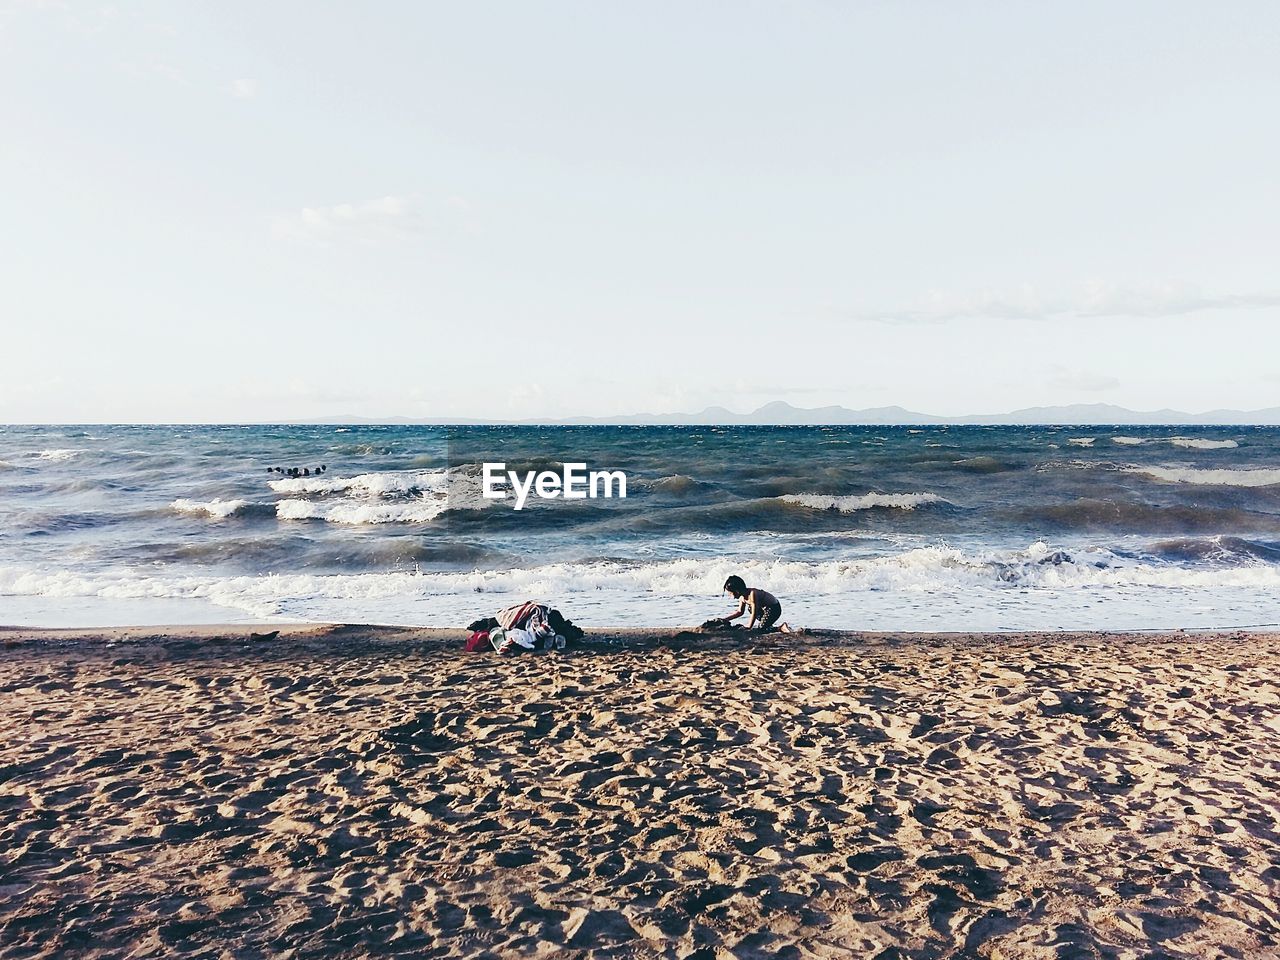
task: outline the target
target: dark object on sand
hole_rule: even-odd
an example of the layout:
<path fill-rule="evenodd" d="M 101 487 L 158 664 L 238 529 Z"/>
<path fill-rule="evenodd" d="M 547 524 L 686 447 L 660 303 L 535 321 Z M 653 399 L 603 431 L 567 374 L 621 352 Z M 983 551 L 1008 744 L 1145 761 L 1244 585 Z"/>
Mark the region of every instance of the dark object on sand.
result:
<path fill-rule="evenodd" d="M 279 629 L 268 633 L 250 633 L 250 641 L 269 641 L 274 640 L 278 637 L 280 632 Z"/>
<path fill-rule="evenodd" d="M 741 624 L 731 623 L 727 618 L 714 618 L 706 621 L 699 626 L 698 630 L 701 632 L 720 632 L 738 630 L 744 629 Z"/>
<path fill-rule="evenodd" d="M 573 644 L 578 642 L 585 636 L 585 632 L 570 621 L 562 616 L 558 610 L 550 609 L 547 616 L 547 622 L 556 634 L 563 636 L 568 644 Z"/>

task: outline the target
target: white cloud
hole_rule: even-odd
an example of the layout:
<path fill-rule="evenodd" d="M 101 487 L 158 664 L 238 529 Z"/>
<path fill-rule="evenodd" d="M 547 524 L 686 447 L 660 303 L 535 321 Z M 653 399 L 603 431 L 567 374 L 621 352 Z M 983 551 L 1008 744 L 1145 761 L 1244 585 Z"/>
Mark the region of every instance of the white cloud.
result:
<path fill-rule="evenodd" d="M 327 244 L 342 241 L 373 243 L 421 234 L 425 224 L 421 198 L 414 194 L 399 196 L 390 195 L 362 203 L 346 203 L 329 206 L 303 208 L 297 214 L 277 217 L 273 222 L 273 231 L 278 237 Z"/>
<path fill-rule="evenodd" d="M 857 319 L 899 324 L 934 323 L 968 319 L 1033 319 L 1134 317 L 1153 318 L 1177 316 L 1208 310 L 1256 309 L 1280 306 L 1280 294 L 1257 293 L 1204 295 L 1195 284 L 1172 282 L 1141 286 L 1131 286 L 1094 282 L 1068 292 L 1043 291 L 1029 284 L 1002 290 L 986 290 L 972 293 L 932 292 L 910 308 L 857 314 Z"/>
<path fill-rule="evenodd" d="M 232 96 L 241 99 L 251 99 L 257 96 L 258 84 L 257 79 L 249 78 L 241 78 L 233 81 L 230 86 Z"/>

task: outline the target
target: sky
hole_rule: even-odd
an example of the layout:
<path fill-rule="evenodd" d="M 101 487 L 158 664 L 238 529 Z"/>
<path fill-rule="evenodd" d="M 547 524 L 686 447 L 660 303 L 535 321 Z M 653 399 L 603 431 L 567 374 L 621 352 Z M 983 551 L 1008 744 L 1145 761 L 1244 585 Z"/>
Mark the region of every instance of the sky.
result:
<path fill-rule="evenodd" d="M 528 418 L 694 411 L 713 404 L 744 412 L 770 401 L 858 408 L 896 404 L 932 414 L 996 413 L 1030 405 L 1111 402 L 1137 409 L 1280 406 L 1280 4 L 1265 2 L 646 2 L 121 2 L 0 1 L 0 422 L 253 422 L 359 416 Z"/>

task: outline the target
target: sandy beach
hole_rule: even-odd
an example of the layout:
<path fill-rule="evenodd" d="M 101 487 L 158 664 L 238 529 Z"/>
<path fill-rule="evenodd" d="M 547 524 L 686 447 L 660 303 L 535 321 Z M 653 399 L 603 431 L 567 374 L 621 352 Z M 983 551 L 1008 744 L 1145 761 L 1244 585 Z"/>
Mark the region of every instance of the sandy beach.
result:
<path fill-rule="evenodd" d="M 267 642 L 242 627 L 86 631 L 1 630 L 0 693 L 0 956 L 567 957 L 1280 957 L 1280 651 L 1275 635 L 779 635 L 748 639 L 615 631 L 578 650 L 512 658 L 463 653 L 460 632 L 360 627 L 292 627 Z"/>

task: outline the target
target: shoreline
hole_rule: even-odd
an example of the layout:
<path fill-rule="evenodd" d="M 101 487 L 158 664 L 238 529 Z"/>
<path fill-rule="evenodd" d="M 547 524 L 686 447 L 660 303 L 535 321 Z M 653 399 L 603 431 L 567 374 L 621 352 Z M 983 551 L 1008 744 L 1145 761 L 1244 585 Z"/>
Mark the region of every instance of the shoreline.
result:
<path fill-rule="evenodd" d="M 348 636 L 359 632 L 374 640 L 458 640 L 459 651 L 470 631 L 460 627 L 409 626 L 392 624 L 285 621 L 247 621 L 200 624 L 148 625 L 111 625 L 92 627 L 47 627 L 0 624 L 0 643 L 52 643 L 81 644 L 123 642 L 215 640 L 224 642 L 247 641 L 251 635 L 279 631 L 279 640 Z M 1223 637 L 1280 638 L 1280 623 L 1237 626 L 1099 630 L 1101 629 L 908 631 L 847 630 L 807 627 L 791 633 L 748 634 L 744 631 L 705 634 L 695 627 L 640 626 L 586 628 L 586 639 L 576 650 L 625 640 L 659 642 L 694 639 L 750 642 L 757 639 L 784 637 L 795 640 L 882 641 L 886 640 L 919 641 L 954 639 L 998 641 L 1042 639 L 1049 642 L 1078 638 L 1144 638 Z"/>
<path fill-rule="evenodd" d="M 1280 770 L 1280 634 L 871 634 L 830 631 L 733 637 L 650 630 L 596 631 L 597 642 L 561 652 L 504 657 L 462 651 L 464 631 L 287 624 L 275 641 L 249 641 L 248 626 L 0 632 L 0 838 L 7 852 L 0 894 L 0 958 L 203 953 L 465 957 L 481 954 L 551 958 L 831 956 L 1043 958 L 1069 956 L 1225 958 L 1280 956 L 1280 833 L 1273 792 Z"/>

